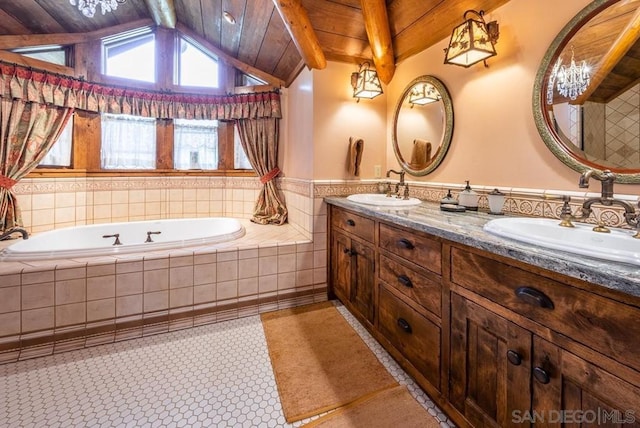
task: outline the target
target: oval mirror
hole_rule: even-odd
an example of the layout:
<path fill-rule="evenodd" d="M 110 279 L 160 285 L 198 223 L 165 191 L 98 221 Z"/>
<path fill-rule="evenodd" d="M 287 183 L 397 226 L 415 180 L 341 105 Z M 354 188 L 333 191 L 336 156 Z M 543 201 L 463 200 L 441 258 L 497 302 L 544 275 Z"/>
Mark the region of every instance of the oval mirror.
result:
<path fill-rule="evenodd" d="M 424 75 L 413 80 L 405 89 L 396 105 L 392 138 L 393 147 L 395 155 L 402 168 L 408 173 L 415 176 L 423 176 L 435 170 L 442 161 L 449 147 L 452 138 L 454 118 L 451 98 L 444 84 L 434 76 Z"/>
<path fill-rule="evenodd" d="M 581 173 L 592 168 L 597 172 L 607 169 L 616 174 L 616 183 L 640 183 L 640 66 L 640 34 L 637 29 L 640 24 L 640 0 L 596 0 L 579 12 L 560 32 L 547 50 L 536 76 L 533 94 L 533 111 L 535 123 L 544 142 L 557 158 L 573 169 Z"/>

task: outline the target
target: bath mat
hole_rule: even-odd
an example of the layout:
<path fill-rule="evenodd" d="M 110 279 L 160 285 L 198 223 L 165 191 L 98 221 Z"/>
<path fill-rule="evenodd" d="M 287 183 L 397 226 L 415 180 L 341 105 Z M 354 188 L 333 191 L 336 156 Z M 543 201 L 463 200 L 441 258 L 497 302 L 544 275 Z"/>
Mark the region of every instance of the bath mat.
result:
<path fill-rule="evenodd" d="M 359 398 L 398 384 L 330 301 L 262 314 L 261 318 L 266 337 L 270 357 L 286 421 L 290 423 L 343 406 Z"/>
<path fill-rule="evenodd" d="M 334 428 L 385 428 L 389 427 L 400 428 L 439 428 L 441 423 L 416 401 L 405 386 L 397 386 L 361 398 L 322 417 L 305 425 L 305 428 L 317 427 Z"/>

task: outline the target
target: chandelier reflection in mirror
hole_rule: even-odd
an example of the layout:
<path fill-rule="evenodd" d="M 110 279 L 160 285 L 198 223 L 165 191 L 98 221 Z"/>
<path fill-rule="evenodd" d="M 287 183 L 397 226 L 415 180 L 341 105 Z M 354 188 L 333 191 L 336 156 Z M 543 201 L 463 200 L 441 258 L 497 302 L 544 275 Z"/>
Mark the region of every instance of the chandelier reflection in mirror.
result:
<path fill-rule="evenodd" d="M 424 105 L 429 104 L 433 102 L 439 101 L 441 97 L 439 93 L 432 84 L 425 83 L 424 84 L 420 84 L 411 89 L 409 96 L 408 101 L 412 109 L 414 105 Z"/>
<path fill-rule="evenodd" d="M 590 81 L 590 70 L 587 64 L 584 60 L 577 65 L 574 57 L 573 46 L 571 49 L 571 60 L 568 67 L 562 64 L 562 57 L 559 57 L 552 70 L 547 91 L 547 104 L 553 104 L 553 87 L 555 86 L 559 94 L 573 101 L 577 99 L 588 88 Z"/>
<path fill-rule="evenodd" d="M 369 62 L 364 62 L 359 67 L 359 71 L 351 74 L 351 85 L 353 89 L 353 97 L 356 98 L 358 103 L 361 97 L 371 99 L 383 93 L 381 84 L 375 69 L 371 69 Z"/>
<path fill-rule="evenodd" d="M 83 13 L 83 15 L 90 18 L 94 16 L 98 5 L 101 7 L 101 12 L 103 16 L 107 12 L 111 12 L 116 10 L 118 5 L 126 2 L 126 0 L 69 0 L 71 5 L 75 6 L 77 5 L 79 10 Z"/>

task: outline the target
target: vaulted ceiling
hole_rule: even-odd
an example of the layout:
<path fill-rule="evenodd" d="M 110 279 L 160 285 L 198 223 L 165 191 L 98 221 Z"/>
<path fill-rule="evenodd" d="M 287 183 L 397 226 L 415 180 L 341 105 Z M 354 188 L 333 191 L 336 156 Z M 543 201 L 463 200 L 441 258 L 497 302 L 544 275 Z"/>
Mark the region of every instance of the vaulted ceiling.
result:
<path fill-rule="evenodd" d="M 67 0 L 6 0 L 0 2 L 0 49 L 70 40 L 85 33 L 104 34 L 125 29 L 132 25 L 148 23 L 177 29 L 195 36 L 204 41 L 226 59 L 234 61 L 233 65 L 243 64 L 248 67 L 247 71 L 256 70 L 271 83 L 282 83 L 287 87 L 304 67 L 323 68 L 327 60 L 357 64 L 367 60 L 375 64 L 384 81 L 390 81 L 396 64 L 448 37 L 455 26 L 462 22 L 464 12 L 469 9 L 492 11 L 509 0 L 169 0 L 127 0 L 114 12 L 101 15 L 99 10 L 93 18 L 87 18 Z M 222 16 L 225 11 L 235 17 L 235 24 L 228 23 Z"/>

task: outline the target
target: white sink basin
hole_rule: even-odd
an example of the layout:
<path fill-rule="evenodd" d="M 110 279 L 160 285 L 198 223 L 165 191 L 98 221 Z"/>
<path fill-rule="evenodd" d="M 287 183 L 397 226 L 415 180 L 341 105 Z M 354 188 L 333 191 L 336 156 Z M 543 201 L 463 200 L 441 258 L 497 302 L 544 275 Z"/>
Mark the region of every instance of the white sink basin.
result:
<path fill-rule="evenodd" d="M 574 228 L 560 227 L 559 220 L 534 218 L 501 218 L 489 221 L 484 225 L 484 230 L 492 234 L 511 239 L 548 248 L 606 260 L 640 265 L 640 239 L 633 238 L 634 231 L 615 228 L 610 228 L 612 233 L 599 233 L 592 230 L 594 226 L 576 223 Z"/>
<path fill-rule="evenodd" d="M 384 194 L 366 193 L 368 194 L 353 194 L 348 196 L 347 199 L 354 202 L 370 205 L 385 207 L 401 207 L 416 206 L 422 202 L 418 199 L 412 197 L 406 200 L 401 198 L 397 198 L 394 196 L 388 197 Z"/>

